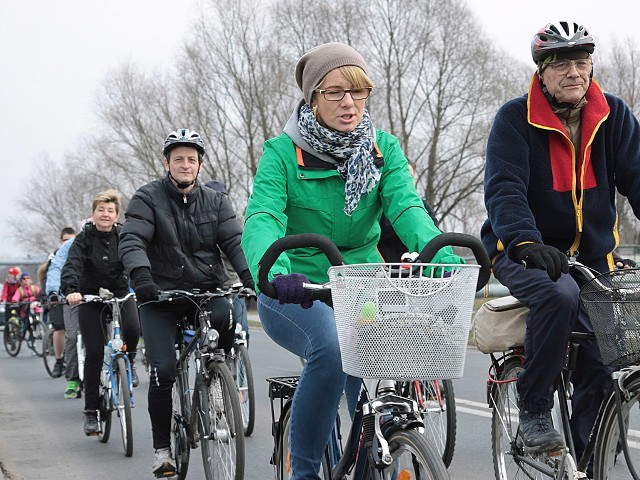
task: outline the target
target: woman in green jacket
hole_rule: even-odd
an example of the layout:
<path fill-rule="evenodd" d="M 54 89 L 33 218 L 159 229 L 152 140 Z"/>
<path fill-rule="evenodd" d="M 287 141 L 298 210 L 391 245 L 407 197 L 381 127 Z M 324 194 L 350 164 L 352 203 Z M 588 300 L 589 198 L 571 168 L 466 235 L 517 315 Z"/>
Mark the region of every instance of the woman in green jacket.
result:
<path fill-rule="evenodd" d="M 242 244 L 252 275 L 257 278 L 258 263 L 266 250 L 274 241 L 287 235 L 312 232 L 326 236 L 335 243 L 343 255 L 345 263 L 366 263 L 383 261 L 376 248 L 380 235 L 379 219 L 383 213 L 389 218 L 401 239 L 413 251 L 420 251 L 430 239 L 441 233 L 433 223 L 414 187 L 407 161 L 396 138 L 385 132 L 374 129 L 365 104 L 374 85 L 367 75 L 367 66 L 361 55 L 351 47 L 340 43 L 327 43 L 310 50 L 297 63 L 295 76 L 304 98 L 296 107 L 281 136 L 266 141 L 247 208 Z M 297 249 L 280 256 L 268 275 L 277 293 L 278 301 L 259 294 L 258 312 L 265 331 L 277 344 L 307 360 L 293 400 L 291 428 L 291 465 L 294 479 L 317 479 L 323 449 L 327 442 L 345 384 L 349 401 L 355 402 L 360 379 L 348 379 L 342 370 L 333 310 L 323 303 L 310 301 L 311 293 L 302 287 L 303 282 L 326 283 L 329 263 L 322 253 L 314 249 Z M 449 247 L 438 251 L 434 263 L 462 263 Z"/>

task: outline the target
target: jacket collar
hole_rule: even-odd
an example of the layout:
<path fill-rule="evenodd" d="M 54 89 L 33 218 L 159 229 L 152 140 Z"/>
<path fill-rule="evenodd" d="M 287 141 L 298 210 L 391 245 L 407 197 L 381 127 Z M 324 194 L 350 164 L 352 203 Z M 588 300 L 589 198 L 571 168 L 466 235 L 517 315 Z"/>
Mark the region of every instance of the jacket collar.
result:
<path fill-rule="evenodd" d="M 530 84 L 527 102 L 528 123 L 541 128 L 557 130 L 564 132 L 564 127 L 560 119 L 554 112 L 552 107 L 542 91 L 541 83 L 537 74 L 534 74 Z M 592 82 L 585 96 L 587 103 L 582 109 L 582 121 L 583 137 L 586 132 L 590 136 L 601 122 L 608 116 L 610 109 L 600 85 L 594 79 Z"/>

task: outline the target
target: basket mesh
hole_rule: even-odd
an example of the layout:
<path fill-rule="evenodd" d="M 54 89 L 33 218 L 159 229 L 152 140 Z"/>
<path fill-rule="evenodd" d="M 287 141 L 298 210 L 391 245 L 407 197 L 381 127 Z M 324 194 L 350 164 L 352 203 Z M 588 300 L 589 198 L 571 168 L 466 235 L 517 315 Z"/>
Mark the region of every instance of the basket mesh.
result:
<path fill-rule="evenodd" d="M 586 284 L 581 290 L 580 296 L 591 321 L 603 361 L 607 365 L 618 367 L 623 367 L 640 362 L 640 269 L 626 269 L 600 275 Z"/>
<path fill-rule="evenodd" d="M 398 268 L 398 264 L 362 264 L 330 267 L 329 274 L 343 369 L 348 374 L 363 378 L 398 379 L 446 379 L 462 377 L 479 266 L 475 265 L 451 265 L 452 275 L 444 278 L 433 275 L 432 264 L 412 265 L 420 271 L 413 278 L 402 278 L 397 274 L 390 273 L 390 268 Z"/>

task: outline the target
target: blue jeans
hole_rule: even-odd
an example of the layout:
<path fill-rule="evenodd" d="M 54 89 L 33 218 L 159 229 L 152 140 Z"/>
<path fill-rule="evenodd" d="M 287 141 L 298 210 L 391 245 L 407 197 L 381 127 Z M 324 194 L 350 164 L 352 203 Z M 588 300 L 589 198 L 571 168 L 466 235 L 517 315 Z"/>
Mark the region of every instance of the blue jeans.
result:
<path fill-rule="evenodd" d="M 291 304 L 281 305 L 278 300 L 271 299 L 263 294 L 259 294 L 257 303 L 260 320 L 265 332 L 279 345 L 298 356 L 306 358 L 307 362 L 303 370 L 292 403 L 290 433 L 292 480 L 320 480 L 318 473 L 322 456 L 335 421 L 342 393 L 346 389 L 350 413 L 355 407 L 361 382 L 359 378 L 349 377 L 343 373 L 333 310 L 322 302 L 315 301 L 310 309 L 302 309 L 301 305 Z"/>

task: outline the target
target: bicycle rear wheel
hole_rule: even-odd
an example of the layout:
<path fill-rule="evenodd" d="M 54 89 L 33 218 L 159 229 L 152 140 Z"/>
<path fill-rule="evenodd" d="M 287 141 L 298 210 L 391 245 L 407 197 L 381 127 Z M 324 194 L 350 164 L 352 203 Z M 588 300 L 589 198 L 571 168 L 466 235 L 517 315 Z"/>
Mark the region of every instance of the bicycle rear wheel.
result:
<path fill-rule="evenodd" d="M 224 362 L 213 361 L 207 366 L 206 385 L 206 395 L 201 395 L 200 423 L 201 433 L 200 442 L 206 479 L 242 480 L 244 476 L 245 457 L 244 440 L 244 431 L 241 410 L 235 383 L 233 376 Z"/>
<path fill-rule="evenodd" d="M 392 461 L 390 466 L 382 470 L 382 478 L 434 480 L 448 479 L 449 475 L 438 451 L 430 444 L 425 436 L 416 430 L 397 430 L 391 434 L 388 440 Z"/>
<path fill-rule="evenodd" d="M 454 455 L 456 436 L 456 421 L 455 398 L 452 380 L 416 380 L 403 383 L 403 393 L 416 401 L 421 412 L 425 426 L 425 434 L 429 442 L 434 445 L 442 457 L 443 461 L 447 467 L 451 464 Z"/>
<path fill-rule="evenodd" d="M 107 443 L 110 437 L 112 421 L 113 402 L 111 392 L 111 385 L 110 374 L 104 370 L 104 365 L 102 368 L 100 384 L 100 400 L 98 416 L 100 428 L 98 436 L 100 443 Z"/>
<path fill-rule="evenodd" d="M 291 404 L 290 402 L 287 408 L 283 412 L 279 422 L 280 423 L 279 430 L 280 434 L 279 438 L 273 438 L 277 442 L 274 461 L 275 461 L 276 475 L 277 480 L 288 480 L 292 475 L 290 452 L 290 426 Z M 325 480 L 331 480 L 331 472 L 332 466 L 329 457 L 328 445 L 321 460 L 319 475 L 320 479 Z"/>
<path fill-rule="evenodd" d="M 33 352 L 39 357 L 43 357 L 44 351 L 44 342 L 48 328 L 42 321 L 38 319 L 34 319 L 30 327 L 31 331 L 31 343 L 30 347 Z"/>
<path fill-rule="evenodd" d="M 250 436 L 254 429 L 255 415 L 255 399 L 253 375 L 252 368 L 247 348 L 243 345 L 239 344 L 234 346 L 235 354 L 234 359 L 235 377 L 241 409 L 244 432 L 244 436 Z"/>
<path fill-rule="evenodd" d="M 50 325 L 47 329 L 44 339 L 43 346 L 43 359 L 46 371 L 53 379 L 53 372 L 56 362 L 56 360 L 53 342 L 53 335 L 54 329 Z"/>
<path fill-rule="evenodd" d="M 129 386 L 127 365 L 123 356 L 116 357 L 114 373 L 116 376 L 116 390 L 115 394 L 118 402 L 117 413 L 120 423 L 124 450 L 127 457 L 131 457 L 133 452 L 133 439 L 132 416 L 131 394 Z"/>
<path fill-rule="evenodd" d="M 5 349 L 10 356 L 15 357 L 19 354 L 22 341 L 22 335 L 20 321 L 16 317 L 12 317 L 7 320 L 4 327 L 3 338 Z"/>
<path fill-rule="evenodd" d="M 612 394 L 607 400 L 604 408 L 602 420 L 598 431 L 594 455 L 594 480 L 618 480 L 631 478 L 620 443 L 620 430 L 618 418 L 618 411 L 615 398 Z M 625 380 L 624 385 L 627 394 L 622 397 L 623 418 L 627 429 L 627 440 L 631 460 L 636 473 L 640 472 L 640 452 L 638 448 L 640 440 L 640 387 L 640 371 L 636 371 Z"/>
<path fill-rule="evenodd" d="M 190 455 L 190 448 L 187 436 L 187 430 L 185 424 L 187 408 L 184 404 L 186 395 L 188 395 L 188 385 L 185 379 L 188 372 L 180 371 L 176 376 L 172 391 L 172 406 L 171 433 L 173 452 L 176 463 L 176 473 L 178 480 L 183 480 L 187 477 Z"/>

